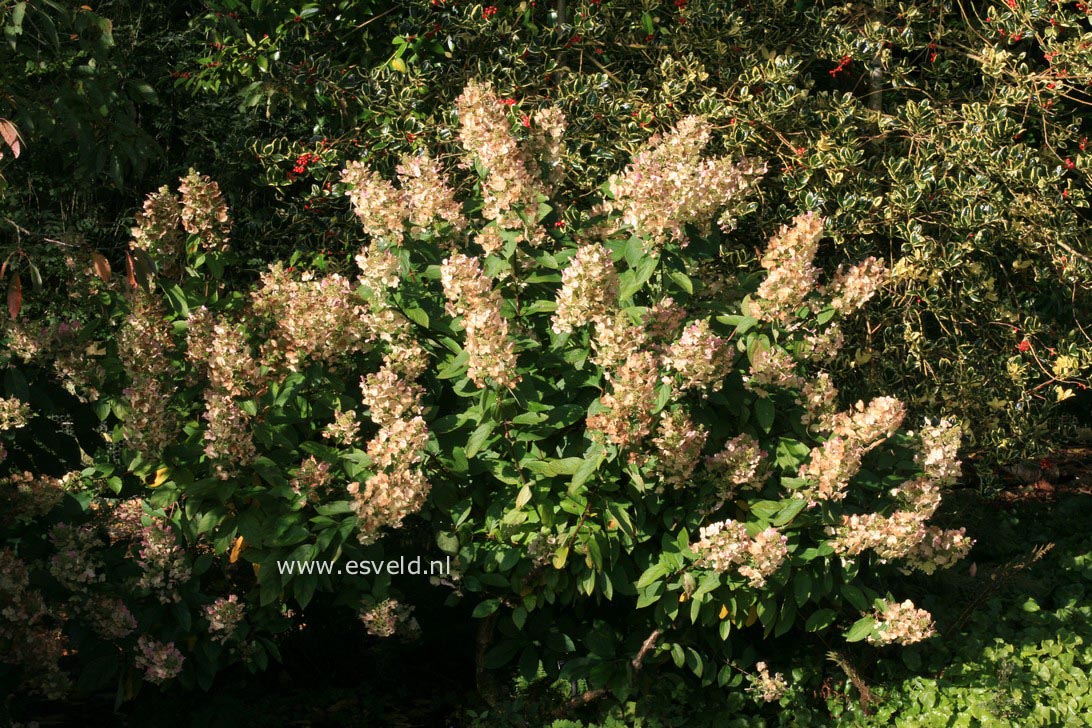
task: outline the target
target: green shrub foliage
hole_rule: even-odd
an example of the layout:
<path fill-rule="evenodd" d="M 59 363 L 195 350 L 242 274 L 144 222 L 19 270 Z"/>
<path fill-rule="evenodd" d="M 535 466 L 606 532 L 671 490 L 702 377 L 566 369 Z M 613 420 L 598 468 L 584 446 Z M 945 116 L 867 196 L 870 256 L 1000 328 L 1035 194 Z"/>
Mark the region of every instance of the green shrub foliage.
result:
<path fill-rule="evenodd" d="M 400 158 L 391 177 L 360 161 L 345 165 L 335 192 L 347 195 L 365 236 L 354 277 L 288 261 L 272 264 L 253 285 L 240 285 L 232 216 L 216 183 L 195 171 L 150 195 L 138 215 L 126 268 L 115 275 L 99 256 L 81 278 L 101 308 L 79 332 L 24 317 L 7 323 L 11 371 L 53 372 L 100 418 L 110 447 L 82 446 L 91 460 L 60 478 L 15 467 L 5 479 L 0 632 L 8 678 L 53 696 L 72 686 L 88 691 L 115 679 L 124 698 L 145 682 L 210 685 L 217 670 L 240 660 L 258 669 L 277 656 L 277 634 L 297 624 L 317 592 L 332 593 L 376 637 L 410 634 L 416 627 L 405 576 L 340 574 L 347 563 L 418 555 L 452 564 L 429 593 L 463 605 L 481 625 L 481 668 L 586 680 L 592 689 L 627 696 L 641 671 L 688 671 L 705 685 L 747 685 L 759 700 L 782 700 L 792 668 L 765 654 L 764 641 L 795 632 L 883 645 L 916 643 L 933 635 L 932 616 L 885 587 L 887 570 L 934 572 L 967 555 L 969 538 L 932 522 L 944 490 L 958 475 L 959 424 L 946 419 L 905 430 L 906 406 L 886 395 L 842 409 L 829 365 L 844 344 L 842 331 L 891 276 L 877 257 L 823 272 L 815 261 L 830 220 L 811 210 L 785 220 L 766 242 L 755 273 L 714 264 L 736 229 L 750 224 L 768 171 L 760 160 L 705 154 L 714 134 L 708 120 L 690 116 L 644 145 L 599 189 L 565 194 L 567 119 L 557 107 L 514 109 L 486 83 L 471 82 L 456 101 L 459 160 L 413 152 Z M 12 374 L 4 410 L 5 438 L 42 417 Z M 329 562 L 333 573 L 290 573 L 283 562 Z"/>

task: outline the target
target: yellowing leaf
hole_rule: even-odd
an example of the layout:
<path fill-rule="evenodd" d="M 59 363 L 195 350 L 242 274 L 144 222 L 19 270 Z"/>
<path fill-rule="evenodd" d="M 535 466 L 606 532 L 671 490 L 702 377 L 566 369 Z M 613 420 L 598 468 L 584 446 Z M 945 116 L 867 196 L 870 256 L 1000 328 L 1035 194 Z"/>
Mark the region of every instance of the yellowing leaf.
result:
<path fill-rule="evenodd" d="M 156 488 L 160 486 L 165 482 L 166 482 L 169 476 L 169 469 L 165 467 L 157 469 L 154 480 L 149 486 L 151 488 Z"/>
<path fill-rule="evenodd" d="M 244 537 L 239 535 L 235 541 L 229 555 L 229 563 L 235 563 L 238 559 L 246 544 Z M 255 572 L 257 575 L 257 564 L 255 564 Z"/>
<path fill-rule="evenodd" d="M 745 622 L 745 626 L 751 626 L 757 621 L 758 617 L 757 608 L 753 605 L 752 605 L 748 614 L 747 618 Z"/>
<path fill-rule="evenodd" d="M 98 277 L 105 281 L 109 280 L 111 273 L 111 268 L 109 263 L 104 256 L 97 252 L 92 252 L 92 258 L 93 270 Z"/>
<path fill-rule="evenodd" d="M 1074 391 L 1070 388 L 1065 388 L 1058 386 L 1053 387 L 1057 401 L 1060 402 L 1074 396 Z"/>
<path fill-rule="evenodd" d="M 256 577 L 259 575 L 260 568 L 260 564 L 256 563 L 253 563 L 252 566 L 253 571 Z"/>
<path fill-rule="evenodd" d="M 390 65 L 392 69 L 398 72 L 403 73 L 407 72 L 407 66 L 405 62 L 400 58 L 395 58 L 390 61 Z"/>
<path fill-rule="evenodd" d="M 719 614 L 719 619 L 724 620 L 728 616 L 729 612 L 726 606 L 727 605 L 723 605 Z"/>

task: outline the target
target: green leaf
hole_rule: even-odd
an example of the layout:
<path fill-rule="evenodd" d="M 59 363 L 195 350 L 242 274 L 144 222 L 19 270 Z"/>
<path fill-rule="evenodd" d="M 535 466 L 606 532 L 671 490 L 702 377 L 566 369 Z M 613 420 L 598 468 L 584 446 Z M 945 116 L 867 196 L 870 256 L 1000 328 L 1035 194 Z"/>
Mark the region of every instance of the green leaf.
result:
<path fill-rule="evenodd" d="M 694 290 L 693 288 L 693 284 L 690 278 L 680 271 L 674 270 L 669 273 L 670 278 L 684 291 L 688 294 L 692 295 Z"/>
<path fill-rule="evenodd" d="M 754 410 L 756 421 L 759 426 L 764 432 L 769 433 L 771 429 L 774 419 L 774 405 L 770 397 L 758 397 L 755 402 Z"/>
<path fill-rule="evenodd" d="M 803 606 L 809 599 L 811 595 L 812 585 L 812 578 L 809 572 L 803 571 L 799 571 L 793 577 L 793 586 L 795 599 L 798 606 Z"/>
<path fill-rule="evenodd" d="M 483 447 L 497 425 L 497 420 L 487 420 L 479 425 L 471 434 L 468 439 L 465 449 L 466 458 L 473 458 Z"/>
<path fill-rule="evenodd" d="M 636 589 L 643 589 L 667 575 L 668 571 L 668 567 L 661 562 L 657 562 L 644 571 L 636 584 Z"/>
<path fill-rule="evenodd" d="M 472 616 L 474 618 L 484 618 L 496 612 L 500 605 L 500 601 L 497 599 L 488 599 L 478 604 L 473 611 Z"/>
<path fill-rule="evenodd" d="M 863 617 L 853 624 L 844 635 L 847 642 L 857 642 L 862 640 L 871 634 L 876 626 L 876 620 L 871 617 Z"/>
<path fill-rule="evenodd" d="M 605 454 L 601 445 L 595 445 L 590 451 L 583 461 L 574 473 L 568 491 L 570 494 L 576 492 L 598 469 L 605 458 Z"/>
<path fill-rule="evenodd" d="M 403 310 L 404 315 L 411 321 L 425 328 L 429 328 L 429 318 L 427 314 L 423 309 L 415 307 L 410 307 Z"/>
<path fill-rule="evenodd" d="M 836 611 L 830 609 L 820 609 L 811 615 L 807 620 L 805 624 L 805 630 L 809 632 L 815 632 L 823 630 L 827 628 L 833 624 L 837 617 Z"/>
<path fill-rule="evenodd" d="M 516 508 L 519 509 L 523 508 L 527 503 L 531 501 L 532 495 L 532 491 L 529 484 L 524 484 L 518 494 L 515 503 Z"/>

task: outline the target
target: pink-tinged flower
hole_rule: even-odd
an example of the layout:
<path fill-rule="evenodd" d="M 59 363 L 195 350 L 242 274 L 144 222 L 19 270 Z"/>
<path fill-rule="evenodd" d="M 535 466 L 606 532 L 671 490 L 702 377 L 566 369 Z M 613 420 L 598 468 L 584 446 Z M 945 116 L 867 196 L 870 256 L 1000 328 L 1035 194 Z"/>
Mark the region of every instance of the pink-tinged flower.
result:
<path fill-rule="evenodd" d="M 181 673 L 183 664 L 185 658 L 172 642 L 159 642 L 143 634 L 138 640 L 135 662 L 136 667 L 144 670 L 144 679 L 155 684 L 161 684 L 175 678 Z"/>
<path fill-rule="evenodd" d="M 685 244 L 684 226 L 689 223 L 704 227 L 717 211 L 725 210 L 719 221 L 724 228 L 731 225 L 732 206 L 766 171 L 763 165 L 746 160 L 736 164 L 727 158 L 701 159 L 700 155 L 710 139 L 711 125 L 700 117 L 686 117 L 667 136 L 654 136 L 621 175 L 613 175 L 608 182 L 612 198 L 606 207 L 621 212 L 623 223 L 649 238 L 654 250 L 658 250 L 666 237 Z"/>
<path fill-rule="evenodd" d="M 204 607 L 205 615 L 209 625 L 208 630 L 213 639 L 222 643 L 227 641 L 232 635 L 239 624 L 245 616 L 245 605 L 240 602 L 237 595 L 232 594 L 225 598 L 221 596 L 211 604 Z"/>
<path fill-rule="evenodd" d="M 611 391 L 603 394 L 599 401 L 604 410 L 586 418 L 588 430 L 603 433 L 613 443 L 624 448 L 636 445 L 650 434 L 653 417 L 652 411 L 655 401 L 655 386 L 659 376 L 659 366 L 655 355 L 646 351 L 639 351 L 631 354 L 616 372 L 608 372 L 607 377 L 611 385 Z"/>
<path fill-rule="evenodd" d="M 766 702 L 774 702 L 779 700 L 789 688 L 784 676 L 780 673 L 770 674 L 765 662 L 760 662 L 755 664 L 756 674 L 749 676 L 751 684 L 747 689 Z"/>
<path fill-rule="evenodd" d="M 217 183 L 191 169 L 187 175 L 180 180 L 179 192 L 181 197 L 181 225 L 187 233 L 198 237 L 201 247 L 206 250 L 223 252 L 228 249 L 231 224 L 226 204 Z"/>
<path fill-rule="evenodd" d="M 699 541 L 690 547 L 698 554 L 697 565 L 723 573 L 735 569 L 754 588 L 762 588 L 770 576 L 778 570 L 788 554 L 787 537 L 771 527 L 764 530 L 753 538 L 749 536 L 745 525 L 732 519 L 700 528 Z"/>
<path fill-rule="evenodd" d="M 509 336 L 509 322 L 501 313 L 502 299 L 499 293 L 493 289 L 490 279 L 483 273 L 478 259 L 459 254 L 444 260 L 441 267 L 441 278 L 447 302 L 446 309 L 449 315 L 462 317 L 465 331 L 465 348 L 469 356 L 468 376 L 479 386 L 484 386 L 490 381 L 501 387 L 514 387 L 520 380 L 520 375 L 516 373 L 517 358 L 514 345 Z"/>
<path fill-rule="evenodd" d="M 873 644 L 884 645 L 894 643 L 905 645 L 916 643 L 933 636 L 936 632 L 929 612 L 916 608 L 909 599 L 901 603 L 887 601 L 883 608 L 876 612 L 877 626 L 876 634 L 868 636 L 868 641 Z"/>
<path fill-rule="evenodd" d="M 619 277 L 612 261 L 610 251 L 600 244 L 592 243 L 580 247 L 562 273 L 562 286 L 557 297 L 557 308 L 552 319 L 552 330 L 559 334 L 572 332 L 574 328 L 591 323 L 613 311 L 618 306 Z"/>

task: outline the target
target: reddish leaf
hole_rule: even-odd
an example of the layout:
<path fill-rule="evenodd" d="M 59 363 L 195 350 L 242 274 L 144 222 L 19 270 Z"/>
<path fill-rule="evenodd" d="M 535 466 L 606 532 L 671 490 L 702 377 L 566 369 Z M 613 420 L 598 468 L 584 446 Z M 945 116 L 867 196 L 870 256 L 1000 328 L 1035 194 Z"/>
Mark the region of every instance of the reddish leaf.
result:
<path fill-rule="evenodd" d="M 16 127 L 10 122 L 6 120 L 0 120 L 0 135 L 6 143 L 11 149 L 14 156 L 18 158 L 21 152 L 21 141 Z"/>
<path fill-rule="evenodd" d="M 21 309 L 22 301 L 22 292 L 20 275 L 16 274 L 8 288 L 7 299 L 8 310 L 12 318 L 17 318 Z"/>
<path fill-rule="evenodd" d="M 97 252 L 92 252 L 93 270 L 98 277 L 105 281 L 109 280 L 111 273 L 111 268 L 106 258 Z"/>
<path fill-rule="evenodd" d="M 135 276 L 134 264 L 133 259 L 130 253 L 126 251 L 126 262 L 127 276 L 130 286 L 135 289 L 137 286 L 137 282 Z"/>

